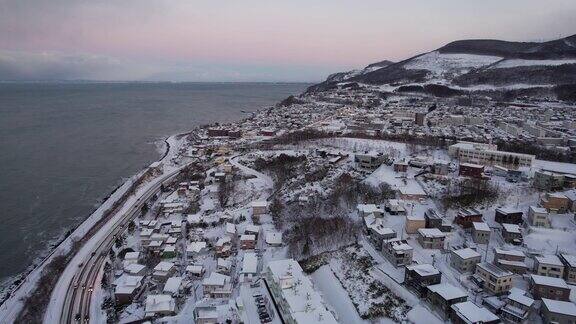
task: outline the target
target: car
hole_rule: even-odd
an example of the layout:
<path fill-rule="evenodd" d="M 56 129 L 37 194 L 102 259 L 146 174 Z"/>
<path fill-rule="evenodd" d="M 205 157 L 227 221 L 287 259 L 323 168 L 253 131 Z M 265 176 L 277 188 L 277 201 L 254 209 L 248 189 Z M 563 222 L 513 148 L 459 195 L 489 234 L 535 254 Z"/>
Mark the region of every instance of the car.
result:
<path fill-rule="evenodd" d="M 77 322 L 81 320 L 81 315 L 78 313 L 76 313 L 75 316 L 75 321 L 77 321 Z"/>
<path fill-rule="evenodd" d="M 82 288 L 83 290 L 87 287 L 86 286 L 85 284 L 82 284 Z"/>
<path fill-rule="evenodd" d="M 91 253 L 91 256 L 95 256 L 96 255 L 96 251 L 95 251 Z"/>
<path fill-rule="evenodd" d="M 88 290 L 90 292 L 94 291 L 93 290 L 93 286 L 90 286 Z"/>
<path fill-rule="evenodd" d="M 84 264 L 83 263 L 79 263 L 78 266 L 80 269 Z"/>

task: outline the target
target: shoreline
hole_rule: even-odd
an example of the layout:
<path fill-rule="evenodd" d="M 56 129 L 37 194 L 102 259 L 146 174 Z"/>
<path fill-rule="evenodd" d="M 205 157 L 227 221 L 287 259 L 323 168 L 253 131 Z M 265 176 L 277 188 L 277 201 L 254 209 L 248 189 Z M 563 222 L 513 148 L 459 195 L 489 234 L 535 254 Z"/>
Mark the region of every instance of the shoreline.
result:
<path fill-rule="evenodd" d="M 28 276 L 32 274 L 37 269 L 45 264 L 47 260 L 53 256 L 56 250 L 82 226 L 120 189 L 129 181 L 140 174 L 153 163 L 160 162 L 166 158 L 170 151 L 171 146 L 168 140 L 173 137 L 189 134 L 191 131 L 175 134 L 163 137 L 163 141 L 166 145 L 164 152 L 158 160 L 148 163 L 148 166 L 125 179 L 101 199 L 99 204 L 95 205 L 93 209 L 88 214 L 85 219 L 74 226 L 66 229 L 55 238 L 47 242 L 48 248 L 33 259 L 31 263 L 22 271 L 16 274 L 6 277 L 0 284 L 0 308 L 9 300 L 10 300 L 14 292 L 18 291 L 27 280 Z"/>

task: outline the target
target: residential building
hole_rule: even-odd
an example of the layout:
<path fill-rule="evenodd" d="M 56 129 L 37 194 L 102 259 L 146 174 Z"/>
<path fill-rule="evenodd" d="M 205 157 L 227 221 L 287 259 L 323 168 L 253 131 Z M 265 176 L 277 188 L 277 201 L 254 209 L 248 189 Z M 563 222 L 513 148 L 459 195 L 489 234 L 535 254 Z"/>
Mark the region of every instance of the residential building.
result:
<path fill-rule="evenodd" d="M 517 288 L 512 288 L 509 295 L 507 296 L 505 305 L 501 309 L 500 315 L 503 320 L 510 323 L 523 323 L 527 321 L 530 314 L 535 301 L 531 298 L 527 296 L 525 291 Z"/>
<path fill-rule="evenodd" d="M 433 265 L 429 264 L 418 264 L 416 265 L 410 265 L 406 266 L 404 280 L 404 284 L 408 287 L 416 291 L 418 295 L 422 297 L 426 295 L 427 291 L 426 286 L 433 285 L 441 283 L 441 273 Z"/>
<path fill-rule="evenodd" d="M 497 208 L 495 211 L 495 221 L 500 224 L 504 223 L 513 224 L 520 224 L 524 221 L 522 220 L 523 214 L 523 212 L 521 211 L 510 208 Z"/>
<path fill-rule="evenodd" d="M 427 286 L 427 291 L 426 298 L 430 304 L 440 312 L 444 317 L 449 317 L 451 310 L 451 306 L 455 304 L 467 301 L 468 296 L 466 292 L 459 288 L 447 283 L 441 283 L 439 284 L 431 285 Z"/>
<path fill-rule="evenodd" d="M 194 308 L 194 323 L 199 324 L 215 324 L 219 323 L 219 314 L 215 306 L 198 306 Z"/>
<path fill-rule="evenodd" d="M 255 248 L 256 244 L 256 239 L 255 235 L 243 234 L 240 238 L 240 248 L 244 250 L 251 250 Z"/>
<path fill-rule="evenodd" d="M 574 303 L 566 301 L 561 301 L 543 298 L 542 303 L 540 310 L 543 321 L 546 324 L 572 324 L 576 323 L 576 306 Z"/>
<path fill-rule="evenodd" d="M 163 262 L 159 262 L 153 270 L 153 275 L 152 273 L 153 278 L 154 278 L 160 281 L 165 281 L 170 277 L 176 272 L 176 268 L 174 263 L 170 262 L 162 261 Z"/>
<path fill-rule="evenodd" d="M 426 227 L 426 222 L 425 218 L 421 215 L 408 215 L 406 216 L 405 225 L 405 229 L 406 233 L 410 234 L 414 234 L 419 232 L 417 231 Z"/>
<path fill-rule="evenodd" d="M 290 324 L 300 324 L 315 323 L 336 324 L 337 322 L 331 312 L 327 309 L 321 296 L 314 288 L 312 282 L 304 273 L 297 261 L 290 259 L 272 261 L 268 263 L 266 281 L 270 288 L 271 294 L 285 323 Z"/>
<path fill-rule="evenodd" d="M 402 240 L 398 238 L 394 238 L 389 240 L 383 240 L 382 251 L 387 260 L 395 266 L 405 266 L 411 264 L 413 255 L 413 249 L 406 240 Z"/>
<path fill-rule="evenodd" d="M 570 205 L 570 200 L 564 194 L 558 193 L 547 193 L 540 199 L 540 206 L 548 210 L 549 213 L 562 214 L 568 212 Z"/>
<path fill-rule="evenodd" d="M 445 233 L 441 232 L 438 228 L 421 228 L 417 230 L 419 235 L 418 237 L 418 241 L 423 248 L 428 249 L 443 249 L 444 247 Z"/>
<path fill-rule="evenodd" d="M 538 189 L 546 191 L 553 191 L 562 189 L 564 185 L 564 174 L 554 172 L 550 171 L 541 170 L 537 170 L 534 174 L 533 181 L 533 186 Z"/>
<path fill-rule="evenodd" d="M 562 253 L 557 257 L 559 257 L 564 266 L 564 278 L 566 282 L 572 285 L 576 285 L 576 256 L 570 254 Z"/>
<path fill-rule="evenodd" d="M 459 143 L 449 146 L 448 151 L 449 155 L 456 158 L 461 162 L 470 163 L 474 163 L 484 165 L 497 165 L 507 167 L 531 167 L 535 157 L 534 155 L 522 154 L 502 151 L 498 151 L 496 144 L 491 144 L 467 142 L 459 142 Z"/>
<path fill-rule="evenodd" d="M 487 262 L 483 262 L 476 265 L 475 277 L 481 282 L 484 289 L 485 290 L 493 294 L 501 294 L 509 291 L 512 286 L 512 281 L 513 273 L 509 271 L 504 270 L 493 264 Z"/>
<path fill-rule="evenodd" d="M 175 301 L 172 296 L 168 295 L 156 294 L 151 294 L 146 297 L 145 306 L 145 317 L 164 316 L 168 316 L 175 315 L 176 311 L 176 305 Z"/>
<path fill-rule="evenodd" d="M 202 282 L 203 292 L 205 297 L 216 298 L 228 298 L 231 296 L 232 292 L 231 277 L 226 275 L 215 272 L 212 272 L 209 277 L 205 278 Z"/>
<path fill-rule="evenodd" d="M 506 243 L 508 243 L 516 245 L 520 245 L 522 243 L 523 239 L 521 231 L 519 225 L 515 224 L 511 224 L 503 223 L 502 226 L 502 231 L 501 233 L 503 238 Z"/>
<path fill-rule="evenodd" d="M 472 227 L 474 222 L 482 222 L 482 213 L 477 210 L 473 208 L 463 208 L 465 209 L 460 209 L 454 220 L 454 223 L 460 225 L 462 228 L 467 229 Z"/>
<path fill-rule="evenodd" d="M 370 170 L 374 170 L 384 163 L 388 158 L 381 154 L 375 153 L 367 153 L 361 154 L 355 154 L 354 159 L 357 166 L 361 168 Z"/>
<path fill-rule="evenodd" d="M 142 284 L 143 276 L 136 276 L 124 274 L 119 277 L 113 282 L 114 290 L 114 296 L 117 304 L 120 305 L 124 304 L 131 303 L 134 298 L 142 289 Z"/>
<path fill-rule="evenodd" d="M 499 317 L 494 314 L 485 308 L 478 306 L 470 301 L 466 301 L 459 303 L 453 304 L 451 307 L 452 310 L 450 318 L 454 324 L 496 324 L 501 322 Z"/>
<path fill-rule="evenodd" d="M 478 244 L 488 244 L 490 240 L 491 229 L 490 228 L 485 222 L 473 222 L 472 225 L 472 237 L 474 242 Z"/>
<path fill-rule="evenodd" d="M 459 176 L 462 176 L 476 178 L 482 178 L 484 175 L 484 167 L 483 165 L 468 163 L 460 163 L 459 166 Z"/>
<path fill-rule="evenodd" d="M 505 250 L 496 248 L 494 251 L 494 264 L 505 270 L 507 270 L 517 274 L 524 274 L 529 269 L 525 262 L 525 255 L 522 251 L 518 250 Z"/>
<path fill-rule="evenodd" d="M 549 214 L 545 208 L 541 207 L 534 206 L 530 206 L 528 212 L 528 223 L 533 226 L 538 227 L 544 227 L 548 228 L 550 227 L 550 223 Z"/>
<path fill-rule="evenodd" d="M 534 297 L 538 299 L 544 298 L 556 300 L 568 301 L 570 296 L 570 288 L 562 278 L 558 278 L 536 275 L 532 274 L 530 277 L 530 286 L 531 292 Z"/>
<path fill-rule="evenodd" d="M 457 250 L 451 250 L 451 258 L 450 265 L 461 273 L 474 272 L 475 267 L 481 260 L 481 254 L 474 250 L 470 248 L 465 248 Z"/>
<path fill-rule="evenodd" d="M 564 265 L 558 256 L 554 255 L 543 255 L 534 257 L 534 273 L 538 275 L 551 277 L 558 278 L 563 278 L 564 274 Z"/>

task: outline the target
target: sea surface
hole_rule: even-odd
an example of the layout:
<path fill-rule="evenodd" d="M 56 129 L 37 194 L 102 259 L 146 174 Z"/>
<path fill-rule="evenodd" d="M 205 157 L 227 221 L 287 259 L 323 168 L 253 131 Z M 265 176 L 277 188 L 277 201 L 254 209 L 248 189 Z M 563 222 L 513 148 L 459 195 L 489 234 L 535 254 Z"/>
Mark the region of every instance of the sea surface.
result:
<path fill-rule="evenodd" d="M 229 83 L 0 83 L 0 284 L 30 267 L 34 261 L 67 231 L 82 222 L 104 198 L 127 178 L 162 156 L 164 138 L 172 134 L 183 132 L 206 123 L 235 121 L 247 116 L 241 111 L 251 111 L 267 107 L 292 94 L 301 93 L 308 85 L 302 84 Z"/>

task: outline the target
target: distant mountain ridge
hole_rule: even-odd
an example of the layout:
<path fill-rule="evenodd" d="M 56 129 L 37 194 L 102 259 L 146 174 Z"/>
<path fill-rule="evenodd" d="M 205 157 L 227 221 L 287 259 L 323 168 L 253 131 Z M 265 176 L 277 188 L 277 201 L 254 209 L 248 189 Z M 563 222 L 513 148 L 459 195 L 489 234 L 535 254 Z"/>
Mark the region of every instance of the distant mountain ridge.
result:
<path fill-rule="evenodd" d="M 408 88 L 412 89 L 416 86 L 437 85 L 447 87 L 459 91 L 496 91 L 538 88 L 542 89 L 576 84 L 576 34 L 568 37 L 546 42 L 518 42 L 483 39 L 454 41 L 433 51 L 421 54 L 397 63 L 384 61 L 372 64 L 361 70 L 332 74 L 325 82 L 309 87 L 308 92 L 314 92 L 332 89 L 343 83 L 354 83 L 380 86 L 387 91 L 395 91 Z"/>

